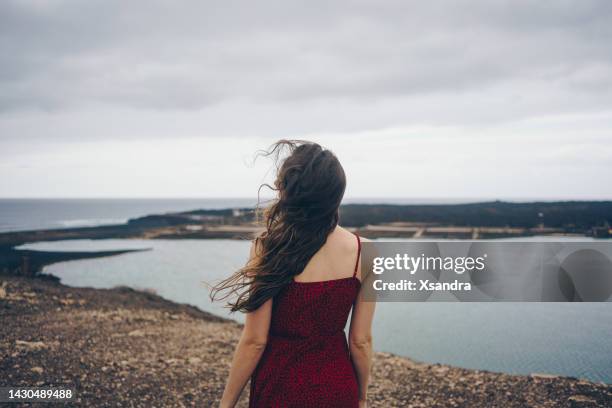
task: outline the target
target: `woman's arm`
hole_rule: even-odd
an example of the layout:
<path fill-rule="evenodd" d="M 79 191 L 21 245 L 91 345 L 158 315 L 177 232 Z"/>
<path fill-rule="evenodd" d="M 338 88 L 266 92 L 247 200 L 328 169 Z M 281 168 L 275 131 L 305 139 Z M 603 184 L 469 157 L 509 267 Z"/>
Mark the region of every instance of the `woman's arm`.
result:
<path fill-rule="evenodd" d="M 236 347 L 232 361 L 229 375 L 221 401 L 220 408 L 234 407 L 239 398 L 242 391 L 249 378 L 252 374 L 260 359 L 266 346 L 270 324 L 273 300 L 269 299 L 256 310 L 246 314 L 245 324 L 239 341 Z M 256 257 L 255 245 L 252 245 L 249 263 Z"/>
<path fill-rule="evenodd" d="M 372 344 L 371 323 L 373 318 L 375 306 L 375 302 L 364 302 L 361 298 L 361 292 L 354 307 L 349 334 L 349 345 L 351 357 L 357 377 L 359 388 L 359 398 L 361 403 L 367 401 L 367 389 L 369 382 L 369 378 L 372 361 Z"/>
<path fill-rule="evenodd" d="M 260 359 L 266 345 L 272 309 L 272 299 L 267 301 L 255 311 L 251 312 L 246 315 L 246 320 L 241 337 L 236 348 L 232 362 L 229 376 L 221 401 L 220 408 L 229 408 L 234 406 L 238 400 L 243 389 L 249 378 L 252 374 Z"/>
<path fill-rule="evenodd" d="M 349 333 L 349 346 L 351 357 L 358 381 L 360 406 L 365 406 L 367 399 L 367 391 L 372 361 L 372 333 L 371 329 L 375 308 L 375 301 L 364 301 L 364 287 L 366 286 L 369 276 L 362 277 L 363 285 L 357 298 L 353 309 Z"/>

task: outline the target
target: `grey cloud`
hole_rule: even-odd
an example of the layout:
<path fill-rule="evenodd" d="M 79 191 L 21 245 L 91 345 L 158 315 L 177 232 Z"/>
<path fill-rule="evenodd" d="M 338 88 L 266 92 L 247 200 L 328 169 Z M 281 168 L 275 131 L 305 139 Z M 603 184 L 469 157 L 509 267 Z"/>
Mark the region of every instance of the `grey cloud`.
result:
<path fill-rule="evenodd" d="M 612 69 L 612 3 L 605 1 L 445 1 L 411 2 L 400 1 L 316 2 L 279 1 L 269 2 L 166 2 L 162 1 L 128 2 L 102 1 L 0 2 L 0 111 L 82 109 L 92 105 L 122 106 L 139 109 L 182 110 L 199 109 L 233 100 L 274 103 L 345 99 L 356 103 L 434 93 L 455 94 L 511 83 L 530 91 L 532 82 L 578 92 L 585 105 L 594 108 L 611 100 L 610 88 L 594 86 L 591 73 L 605 77 Z"/>

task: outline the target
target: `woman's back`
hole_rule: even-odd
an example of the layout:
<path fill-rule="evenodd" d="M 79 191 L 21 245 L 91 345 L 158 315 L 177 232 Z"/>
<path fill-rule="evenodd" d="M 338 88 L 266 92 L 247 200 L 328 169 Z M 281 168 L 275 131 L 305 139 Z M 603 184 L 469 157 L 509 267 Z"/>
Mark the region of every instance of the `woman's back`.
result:
<path fill-rule="evenodd" d="M 360 282 L 357 276 L 359 262 L 360 242 L 358 237 L 341 228 L 337 228 L 329 237 L 328 241 L 312 259 L 303 272 L 296 277 L 274 300 L 270 332 L 272 336 L 304 338 L 314 336 L 327 336 L 343 332 L 347 319 L 360 287 Z M 350 241 L 347 246 L 347 233 Z"/>
<path fill-rule="evenodd" d="M 344 329 L 349 314 L 360 288 L 360 282 L 357 276 L 359 262 L 360 238 L 338 227 L 329 237 L 326 243 L 302 272 L 274 298 L 268 344 L 253 376 L 251 386 L 251 407 L 303 407 L 317 406 L 356 407 L 358 400 L 358 385 L 350 359 Z M 347 233 L 350 237 L 352 246 L 346 244 Z M 327 267 L 337 269 L 328 271 L 326 279 L 324 274 Z"/>
<path fill-rule="evenodd" d="M 354 234 L 339 226 L 329 234 L 325 243 L 314 255 L 310 260 L 302 272 L 294 277 L 295 282 L 313 282 L 340 279 L 350 277 L 354 275 L 360 245 Z"/>

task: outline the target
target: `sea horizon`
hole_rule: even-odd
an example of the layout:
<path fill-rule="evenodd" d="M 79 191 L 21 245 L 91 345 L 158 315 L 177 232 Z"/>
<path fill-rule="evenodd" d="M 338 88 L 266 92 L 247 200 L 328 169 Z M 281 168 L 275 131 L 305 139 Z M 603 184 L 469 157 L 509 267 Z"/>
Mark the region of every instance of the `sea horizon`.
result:
<path fill-rule="evenodd" d="M 25 198 L 12 197 L 8 198 L 0 198 L 0 233 L 7 232 L 88 227 L 125 224 L 130 219 L 150 215 L 204 209 L 244 208 L 257 206 L 257 198 L 240 197 L 182 198 L 79 198 L 75 197 L 61 198 Z M 394 197 L 348 197 L 343 200 L 343 204 L 433 205 L 445 205 L 490 202 L 496 201 L 515 202 L 598 201 L 610 201 L 610 199 L 514 197 L 499 198 L 489 197 L 438 198 Z M 262 197 L 259 202 L 264 203 L 272 197 Z"/>

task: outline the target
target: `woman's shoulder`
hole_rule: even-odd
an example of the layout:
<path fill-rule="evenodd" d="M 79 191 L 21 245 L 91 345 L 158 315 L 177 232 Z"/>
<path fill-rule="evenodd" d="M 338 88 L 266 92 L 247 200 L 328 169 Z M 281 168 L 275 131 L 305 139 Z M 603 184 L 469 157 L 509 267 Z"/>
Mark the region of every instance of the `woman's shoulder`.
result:
<path fill-rule="evenodd" d="M 370 240 L 360 235 L 359 234 L 357 229 L 353 229 L 349 230 L 350 229 L 338 225 L 337 230 L 341 231 L 344 237 L 347 241 L 355 241 L 356 237 L 355 238 L 356 234 L 358 236 L 360 241 L 363 242 L 370 242 Z"/>

